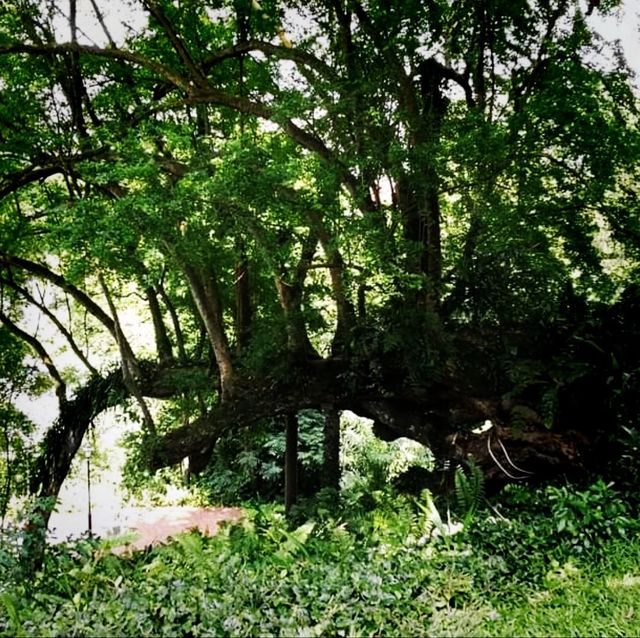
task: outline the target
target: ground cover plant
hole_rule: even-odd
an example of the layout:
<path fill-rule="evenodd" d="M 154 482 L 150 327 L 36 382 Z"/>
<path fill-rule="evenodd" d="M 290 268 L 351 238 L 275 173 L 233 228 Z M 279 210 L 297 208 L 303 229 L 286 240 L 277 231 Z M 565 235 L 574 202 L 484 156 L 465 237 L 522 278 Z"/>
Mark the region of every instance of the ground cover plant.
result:
<path fill-rule="evenodd" d="M 621 460 L 613 441 L 635 426 L 640 362 L 639 211 L 640 137 L 634 74 L 617 43 L 598 34 L 601 26 L 626 5 L 622 0 L 469 0 L 389 3 L 385 0 L 6 0 L 0 4 L 0 409 L 0 509 L 15 495 L 53 504 L 95 422 L 116 407 L 140 423 L 135 473 L 172 471 L 187 458 L 193 476 L 214 462 L 211 492 L 228 493 L 228 472 L 251 470 L 270 481 L 273 455 L 242 449 L 247 431 L 261 439 L 260 421 L 291 431 L 307 409 L 325 414 L 326 455 L 303 461 L 320 472 L 322 485 L 338 487 L 336 436 L 338 413 L 347 410 L 373 420 L 379 438 L 409 437 L 428 446 L 438 465 L 473 458 L 493 490 L 508 478 L 492 460 L 505 445 L 514 464 L 539 478 L 604 472 Z M 20 408 L 24 390 L 35 399 L 49 392 L 48 420 L 38 432 Z M 239 450 L 236 465 L 219 458 L 216 446 Z M 250 476 L 233 497 L 245 498 L 255 490 Z M 488 419 L 494 431 L 473 432 Z"/>
<path fill-rule="evenodd" d="M 11 573 L 10 543 L 2 546 L 6 577 L 0 587 L 0 631 L 3 635 L 92 636 L 117 635 L 293 635 L 423 635 L 477 636 L 636 635 L 640 626 L 640 531 L 630 507 L 614 487 L 598 482 L 584 490 L 566 485 L 514 490 L 498 504 L 479 509 L 461 532 L 446 536 L 446 514 L 438 518 L 425 493 L 416 500 L 386 491 L 375 492 L 375 508 L 359 508 L 347 497 L 330 515 L 322 498 L 287 519 L 281 506 L 263 504 L 248 510 L 244 523 L 227 527 L 215 538 L 204 538 L 195 532 L 179 536 L 168 545 L 122 557 L 111 554 L 105 541 L 87 540 L 51 548 L 41 571 L 34 580 L 21 579 L 18 564 Z M 588 503 L 597 516 L 589 516 L 581 504 Z"/>

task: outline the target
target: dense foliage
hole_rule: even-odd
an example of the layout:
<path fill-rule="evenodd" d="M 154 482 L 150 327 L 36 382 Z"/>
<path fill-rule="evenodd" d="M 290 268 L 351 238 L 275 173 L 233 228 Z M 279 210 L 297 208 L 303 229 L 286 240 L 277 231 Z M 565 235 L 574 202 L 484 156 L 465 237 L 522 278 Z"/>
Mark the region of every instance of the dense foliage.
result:
<path fill-rule="evenodd" d="M 212 494 L 252 495 L 255 481 L 276 476 L 284 444 L 288 507 L 295 496 L 295 467 L 306 467 L 306 491 L 339 486 L 338 412 L 348 410 L 372 419 L 379 438 L 409 437 L 428 445 L 434 457 L 432 491 L 463 493 L 463 475 L 492 492 L 508 481 L 618 472 L 621 482 L 635 476 L 640 342 L 638 270 L 640 137 L 637 93 L 620 50 L 596 35 L 595 18 L 614 13 L 619 2 L 496 0 L 390 2 L 375 0 L 320 0 L 281 3 L 276 0 L 125 0 L 113 2 L 10 0 L 0 6 L 0 370 L 9 390 L 1 393 L 3 510 L 11 493 L 36 496 L 45 521 L 91 423 L 108 408 L 124 405 L 141 423 L 141 434 L 131 440 L 130 476 L 188 462 L 191 474 L 204 474 Z M 44 391 L 40 375 L 20 372 L 30 354 L 50 381 L 58 412 L 35 443 L 27 438 L 31 425 L 17 408 L 15 387 Z M 305 409 L 323 413 L 322 454 L 306 456 Z"/>
<path fill-rule="evenodd" d="M 490 511 L 483 507 L 463 531 L 451 537 L 424 495 L 416 501 L 380 491 L 372 511 L 355 506 L 354 494 L 339 503 L 332 497 L 330 508 L 318 501 L 311 518 L 287 522 L 281 506 L 264 505 L 246 510 L 246 520 L 209 539 L 194 533 L 178 536 L 171 544 L 120 558 L 110 553 L 111 542 L 84 541 L 55 547 L 35 580 L 22 580 L 5 541 L 0 554 L 6 576 L 0 586 L 0 633 L 7 635 L 172 635 L 176 636 L 221 635 L 500 635 L 511 636 L 570 635 L 636 635 L 638 626 L 640 540 L 638 524 L 630 507 L 611 486 L 600 482 L 582 491 L 565 485 L 532 490 L 512 489 Z"/>

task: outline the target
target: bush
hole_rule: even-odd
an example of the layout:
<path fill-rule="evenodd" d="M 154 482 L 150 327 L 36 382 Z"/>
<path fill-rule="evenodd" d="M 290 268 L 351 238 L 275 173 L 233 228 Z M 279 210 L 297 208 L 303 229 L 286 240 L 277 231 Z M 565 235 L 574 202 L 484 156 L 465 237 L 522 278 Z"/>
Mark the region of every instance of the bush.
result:
<path fill-rule="evenodd" d="M 207 501 L 223 503 L 227 505 L 238 504 L 249 500 L 272 501 L 281 501 L 284 490 L 284 476 L 285 434 L 283 424 L 274 418 L 257 424 L 250 430 L 225 436 L 219 439 L 215 446 L 212 458 L 205 472 L 197 478 L 196 485 Z M 303 410 L 298 413 L 298 463 L 299 491 L 301 495 L 313 495 L 321 485 L 324 415 L 316 410 Z"/>
<path fill-rule="evenodd" d="M 574 490 L 567 486 L 556 487 L 552 486 L 547 487 L 545 493 L 551 505 L 551 512 L 555 525 L 555 531 L 578 552 L 588 551 L 596 544 L 617 537 L 626 537 L 631 532 L 639 529 L 637 521 L 631 518 L 629 506 L 618 492 L 613 489 L 613 483 L 606 483 L 600 479 L 583 491 Z"/>
<path fill-rule="evenodd" d="M 280 504 L 261 503 L 247 509 L 242 523 L 225 526 L 215 538 L 204 538 L 196 533 L 180 535 L 169 544 L 122 558 L 112 555 L 102 543 L 87 539 L 50 548 L 42 570 L 29 583 L 19 578 L 0 583 L 0 635 L 172 636 L 259 635 L 555 635 L 558 629 L 579 635 L 598 634 L 632 635 L 634 624 L 627 610 L 638 602 L 637 574 L 640 569 L 640 546 L 635 523 L 627 518 L 625 504 L 611 486 L 599 481 L 585 491 L 563 485 L 532 489 L 515 485 L 504 492 L 491 517 L 478 509 L 463 532 L 454 536 L 436 533 L 439 518 L 427 493 L 417 500 L 380 489 L 372 495 L 375 505 L 370 511 L 344 496 L 339 502 L 328 490 L 305 512 L 312 517 L 292 520 Z M 11 565 L 17 547 L 1 543 L 0 558 Z M 592 600 L 599 611 L 586 613 Z M 571 614 L 581 619 L 572 626 Z M 622 613 L 614 604 L 626 605 Z"/>

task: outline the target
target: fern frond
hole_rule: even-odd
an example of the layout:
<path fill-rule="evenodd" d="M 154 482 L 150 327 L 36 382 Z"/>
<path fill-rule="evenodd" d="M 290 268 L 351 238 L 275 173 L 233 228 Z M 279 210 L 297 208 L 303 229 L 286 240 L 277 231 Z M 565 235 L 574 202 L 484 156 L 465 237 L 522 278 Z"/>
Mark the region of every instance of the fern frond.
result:
<path fill-rule="evenodd" d="M 480 468 L 473 459 L 469 459 L 465 464 L 466 467 L 458 466 L 455 471 L 454 478 L 454 486 L 456 502 L 458 508 L 464 520 L 468 523 L 476 513 L 484 499 L 484 476 Z"/>

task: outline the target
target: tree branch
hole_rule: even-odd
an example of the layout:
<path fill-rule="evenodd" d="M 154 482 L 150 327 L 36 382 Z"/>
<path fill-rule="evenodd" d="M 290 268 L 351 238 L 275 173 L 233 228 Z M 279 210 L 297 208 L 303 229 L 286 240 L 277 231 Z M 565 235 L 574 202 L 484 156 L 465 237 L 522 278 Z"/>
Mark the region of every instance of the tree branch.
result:
<path fill-rule="evenodd" d="M 54 381 L 55 387 L 55 392 L 61 408 L 66 401 L 66 385 L 48 353 L 44 347 L 37 338 L 24 331 L 9 319 L 9 317 L 0 310 L 0 322 L 13 334 L 31 346 L 46 367 L 49 374 Z"/>
<path fill-rule="evenodd" d="M 143 5 L 158 22 L 168 37 L 173 47 L 186 66 L 197 85 L 204 88 L 208 86 L 208 80 L 202 71 L 194 61 L 182 40 L 175 30 L 172 24 L 155 0 L 143 0 Z"/>
<path fill-rule="evenodd" d="M 6 254 L 0 253 L 0 265 L 11 266 L 17 267 L 41 278 L 49 281 L 68 293 L 90 313 L 104 325 L 114 338 L 116 337 L 116 330 L 114 321 L 105 311 L 84 292 L 69 282 L 62 276 L 52 271 L 47 267 L 41 264 L 19 257 Z"/>
<path fill-rule="evenodd" d="M 226 60 L 236 58 L 253 51 L 259 51 L 269 56 L 292 61 L 310 68 L 317 72 L 326 79 L 334 81 L 337 77 L 335 70 L 311 54 L 302 50 L 275 45 L 270 43 L 253 39 L 220 50 L 213 55 L 205 59 L 202 64 L 203 68 L 207 71 Z"/>
<path fill-rule="evenodd" d="M 116 48 L 116 44 L 109 31 L 105 23 L 103 15 L 100 10 L 95 0 L 90 0 L 93 9 L 97 19 L 100 24 L 102 29 L 106 36 L 108 41 L 111 48 Z"/>
<path fill-rule="evenodd" d="M 401 62 L 394 53 L 383 33 L 376 29 L 369 16 L 359 1 L 355 0 L 352 3 L 356 15 L 363 29 L 369 37 L 394 74 L 396 82 L 398 100 L 401 106 L 405 108 L 411 120 L 414 124 L 419 119 L 420 111 L 414 87 L 411 78 L 405 71 Z"/>
<path fill-rule="evenodd" d="M 10 287 L 16 291 L 31 304 L 37 308 L 48 317 L 68 342 L 72 350 L 89 371 L 93 374 L 97 374 L 97 370 L 93 366 L 78 346 L 71 333 L 56 316 L 56 315 L 43 304 L 39 302 L 24 288 L 20 286 L 11 278 L 7 278 L 0 276 L 0 282 Z"/>
<path fill-rule="evenodd" d="M 49 55 L 55 53 L 76 52 L 123 61 L 127 61 L 152 71 L 186 93 L 187 95 L 186 104 L 195 104 L 205 102 L 226 106 L 238 111 L 276 122 L 288 135 L 302 146 L 313 152 L 338 169 L 341 180 L 354 198 L 360 199 L 358 180 L 337 159 L 321 139 L 304 130 L 289 119 L 282 121 L 271 108 L 264 104 L 226 93 L 213 87 L 197 87 L 190 81 L 165 66 L 142 55 L 120 49 L 109 49 L 72 43 L 44 45 L 30 45 L 18 43 L 7 45 L 0 45 L 0 54 L 22 53 L 42 55 Z M 362 206 L 367 209 L 367 201 Z"/>
<path fill-rule="evenodd" d="M 182 363 L 187 360 L 184 338 L 179 319 L 175 306 L 167 293 L 162 282 L 158 286 L 158 292 L 166 308 L 170 315 L 173 327 L 178 353 L 179 359 Z"/>
<path fill-rule="evenodd" d="M 137 53 L 121 49 L 105 48 L 74 43 L 63 43 L 32 45 L 20 43 L 0 45 L 0 55 L 19 53 L 42 55 L 60 54 L 71 52 L 83 53 L 88 55 L 129 62 L 153 72 L 186 93 L 191 94 L 195 88 L 189 80 L 174 72 L 168 67 Z"/>
<path fill-rule="evenodd" d="M 55 158 L 46 158 L 50 161 L 42 163 L 40 166 L 32 166 L 5 176 L 0 184 L 0 199 L 16 191 L 22 187 L 34 182 L 39 181 L 56 174 L 64 174 L 78 176 L 72 169 L 72 166 L 80 162 L 90 159 L 94 159 L 107 156 L 108 152 L 105 148 L 100 150 L 90 151 L 69 156 L 62 156 Z"/>
<path fill-rule="evenodd" d="M 138 363 L 124 334 L 121 327 L 117 312 L 104 278 L 101 272 L 98 276 L 104 294 L 112 314 L 116 331 L 116 341 L 120 351 L 123 379 L 125 386 L 138 403 L 142 412 L 145 425 L 149 433 L 155 434 L 156 430 L 152 416 L 136 381 L 140 374 Z"/>

